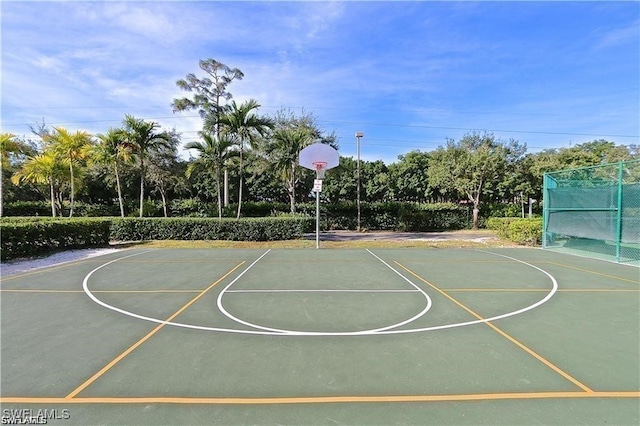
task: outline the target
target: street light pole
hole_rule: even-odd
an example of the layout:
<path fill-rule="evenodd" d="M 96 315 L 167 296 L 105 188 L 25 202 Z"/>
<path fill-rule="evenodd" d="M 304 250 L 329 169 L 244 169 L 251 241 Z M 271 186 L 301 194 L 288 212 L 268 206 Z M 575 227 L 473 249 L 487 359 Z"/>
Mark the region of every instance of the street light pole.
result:
<path fill-rule="evenodd" d="M 360 172 L 360 139 L 365 135 L 360 131 L 355 133 L 355 136 L 357 140 L 357 229 L 359 233 L 361 230 L 361 215 L 360 194 L 361 181 Z"/>

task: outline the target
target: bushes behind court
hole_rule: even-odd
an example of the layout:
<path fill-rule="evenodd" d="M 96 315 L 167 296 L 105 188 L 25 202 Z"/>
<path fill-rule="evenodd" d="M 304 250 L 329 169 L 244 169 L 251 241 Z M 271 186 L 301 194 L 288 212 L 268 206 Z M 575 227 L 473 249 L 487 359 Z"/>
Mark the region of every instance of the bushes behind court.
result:
<path fill-rule="evenodd" d="M 508 239 L 517 243 L 532 246 L 541 244 L 542 236 L 542 218 L 525 219 L 509 217 L 510 218 L 489 218 L 486 223 L 487 228 L 496 231 L 497 235 L 502 238 Z"/>
<path fill-rule="evenodd" d="M 41 255 L 55 250 L 107 246 L 111 240 L 132 241 L 160 239 L 189 240 L 199 239 L 260 241 L 281 240 L 301 238 L 303 234 L 313 228 L 313 218 L 301 216 L 288 217 L 256 218 L 237 220 L 233 219 L 193 218 L 90 218 L 73 218 L 69 219 L 45 218 L 15 218 L 3 219 L 0 223 L 2 260 Z"/>
<path fill-rule="evenodd" d="M 291 217 L 247 218 L 238 220 L 225 218 L 221 220 L 214 218 L 139 218 L 113 219 L 111 227 L 111 240 L 128 241 L 151 240 L 221 240 L 244 241 L 264 241 L 283 240 L 300 238 L 313 228 L 313 222 L 311 218 L 303 216 L 295 216 Z"/>
<path fill-rule="evenodd" d="M 469 208 L 449 203 L 439 203 L 425 204 L 406 202 L 390 202 L 368 203 L 362 202 L 361 207 L 361 228 L 371 230 L 428 231 L 463 229 L 469 226 L 470 215 Z M 345 202 L 330 204 L 321 202 L 322 228 L 329 230 L 342 229 L 353 230 L 357 228 L 357 202 Z M 216 204 L 204 202 L 196 198 L 171 200 L 168 207 L 168 214 L 172 217 L 218 217 Z M 265 202 L 244 202 L 242 212 L 242 217 L 268 217 L 288 214 L 290 207 L 288 203 Z M 48 217 L 51 213 L 49 205 L 44 202 L 16 202 L 5 205 L 5 216 L 41 216 Z M 115 205 L 76 203 L 74 214 L 79 217 L 83 216 L 94 217 L 119 215 L 119 208 Z M 145 216 L 163 216 L 162 205 L 149 200 L 145 202 Z M 315 217 L 316 204 L 312 203 L 300 203 L 296 205 L 297 212 L 303 214 Z M 223 217 L 235 217 L 237 209 L 236 203 L 223 208 Z M 138 217 L 138 209 L 128 206 L 125 210 L 130 217 Z M 487 210 L 486 217 L 497 216 Z M 65 205 L 64 214 L 68 214 L 68 206 Z"/>
<path fill-rule="evenodd" d="M 29 218 L 28 220 L 11 219 L 2 221 L 0 225 L 1 237 L 1 260 L 6 260 L 21 257 L 37 256 L 54 250 L 83 248 L 108 245 L 110 238 L 110 220 L 106 219 L 39 219 L 33 220 Z"/>

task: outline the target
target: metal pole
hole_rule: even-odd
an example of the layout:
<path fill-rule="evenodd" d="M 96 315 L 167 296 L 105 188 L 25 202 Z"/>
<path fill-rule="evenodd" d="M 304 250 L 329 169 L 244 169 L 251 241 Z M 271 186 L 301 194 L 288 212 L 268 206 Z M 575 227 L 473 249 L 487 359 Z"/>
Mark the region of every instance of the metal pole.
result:
<path fill-rule="evenodd" d="M 360 138 L 363 137 L 363 132 L 356 132 L 355 136 L 357 140 L 357 229 L 359 233 L 361 230 L 361 204 L 360 197 L 361 199 L 360 192 L 361 183 L 360 164 Z"/>
<path fill-rule="evenodd" d="M 320 192 L 316 190 L 316 249 L 319 249 L 319 233 L 320 225 L 319 227 L 320 221 Z"/>
<path fill-rule="evenodd" d="M 616 261 L 620 263 L 621 253 L 622 228 L 622 224 L 623 216 L 622 218 L 623 202 L 623 166 L 624 164 L 621 160 L 618 164 L 618 167 L 617 203 L 616 226 Z"/>
<path fill-rule="evenodd" d="M 229 204 L 229 200 L 228 181 L 228 171 L 225 167 L 224 174 L 224 204 L 223 204 L 226 208 Z"/>

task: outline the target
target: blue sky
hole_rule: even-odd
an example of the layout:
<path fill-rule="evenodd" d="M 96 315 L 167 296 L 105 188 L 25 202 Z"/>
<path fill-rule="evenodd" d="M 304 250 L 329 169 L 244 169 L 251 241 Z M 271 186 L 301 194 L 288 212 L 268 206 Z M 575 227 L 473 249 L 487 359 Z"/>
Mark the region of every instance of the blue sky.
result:
<path fill-rule="evenodd" d="M 238 102 L 254 97 L 262 106 L 262 114 L 273 114 L 281 108 L 312 113 L 326 133 L 336 132 L 342 156 L 356 156 L 355 131 L 365 132 L 361 147 L 362 159 L 395 162 L 398 155 L 414 150 L 430 151 L 471 131 L 489 131 L 502 140 L 514 139 L 527 144 L 529 152 L 569 146 L 602 138 L 621 144 L 640 144 L 640 3 L 636 2 L 260 2 L 110 2 L 52 2 L 4 1 L 0 3 L 2 31 L 2 131 L 28 136 L 28 124 L 39 122 L 97 133 L 119 126 L 125 114 L 156 121 L 167 129 L 176 128 L 187 142 L 195 139 L 202 123 L 195 112 L 172 114 L 171 100 L 186 95 L 174 83 L 191 72 L 203 77 L 197 61 L 212 58 L 243 71 L 245 78 L 228 86 Z"/>

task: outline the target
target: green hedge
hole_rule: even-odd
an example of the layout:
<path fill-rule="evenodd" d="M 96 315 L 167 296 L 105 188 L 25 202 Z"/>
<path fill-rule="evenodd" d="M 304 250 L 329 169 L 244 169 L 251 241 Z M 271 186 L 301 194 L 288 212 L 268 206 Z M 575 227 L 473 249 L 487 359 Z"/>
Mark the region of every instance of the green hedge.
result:
<path fill-rule="evenodd" d="M 314 219 L 306 216 L 281 216 L 283 217 L 241 219 L 191 218 L 59 218 L 44 217 L 32 218 L 17 217 L 11 218 L 3 218 L 0 222 L 1 244 L 1 257 L 3 261 L 16 258 L 36 256 L 57 250 L 106 246 L 111 241 L 134 241 L 159 239 L 180 240 L 214 240 L 269 241 L 301 238 L 305 232 L 311 232 L 315 225 Z"/>
<path fill-rule="evenodd" d="M 109 244 L 110 236 L 110 219 L 55 219 L 53 220 L 3 220 L 0 225 L 1 239 L 1 257 L 3 261 L 15 258 L 41 255 L 48 252 L 61 249 L 71 249 L 104 246 Z"/>
<path fill-rule="evenodd" d="M 534 246 L 541 244 L 542 236 L 542 218 L 523 219 L 519 218 L 489 218 L 486 223 L 488 228 L 495 231 L 499 237 L 504 238 L 523 245 Z"/>
<path fill-rule="evenodd" d="M 384 203 L 361 203 L 361 227 L 368 230 L 390 230 L 420 232 L 463 229 L 469 227 L 469 212 L 467 208 L 450 203 L 438 203 L 428 204 L 392 202 Z M 354 201 L 349 203 L 321 204 L 321 211 L 323 228 L 331 230 L 357 230 L 357 205 Z M 306 213 L 315 216 L 315 204 L 298 206 Z"/>
<path fill-rule="evenodd" d="M 426 204 L 399 202 L 371 203 L 361 202 L 361 228 L 368 230 L 391 230 L 419 232 L 461 229 L 468 228 L 470 219 L 469 209 L 450 203 L 440 203 Z M 342 202 L 334 204 L 321 203 L 321 227 L 325 230 L 357 230 L 357 202 Z M 218 217 L 216 204 L 204 202 L 196 198 L 172 200 L 169 204 L 169 216 L 174 217 Z M 286 203 L 256 202 L 244 202 L 242 208 L 242 218 L 275 217 L 288 214 L 291 206 Z M 73 216 L 119 216 L 119 208 L 115 206 L 107 206 L 77 203 Z M 7 216 L 23 216 L 36 214 L 46 216 L 50 215 L 47 203 L 25 203 L 14 207 Z M 163 216 L 161 204 L 145 199 L 145 217 Z M 316 202 L 296 204 L 296 210 L 300 214 L 316 217 Z M 237 210 L 237 203 L 223 208 L 223 216 L 227 218 L 235 218 Z M 137 209 L 127 208 L 129 217 L 135 217 L 138 213 Z"/>
<path fill-rule="evenodd" d="M 294 217 L 248 218 L 238 220 L 226 218 L 221 220 L 216 218 L 116 218 L 112 219 L 111 234 L 112 240 L 125 241 L 156 240 L 221 240 L 244 241 L 264 241 L 283 240 L 301 238 L 305 232 L 309 232 L 313 229 L 314 223 L 313 219 L 305 216 L 296 216 Z"/>
<path fill-rule="evenodd" d="M 41 201 L 16 201 L 3 204 L 3 216 L 51 216 L 51 207 L 49 203 Z"/>

